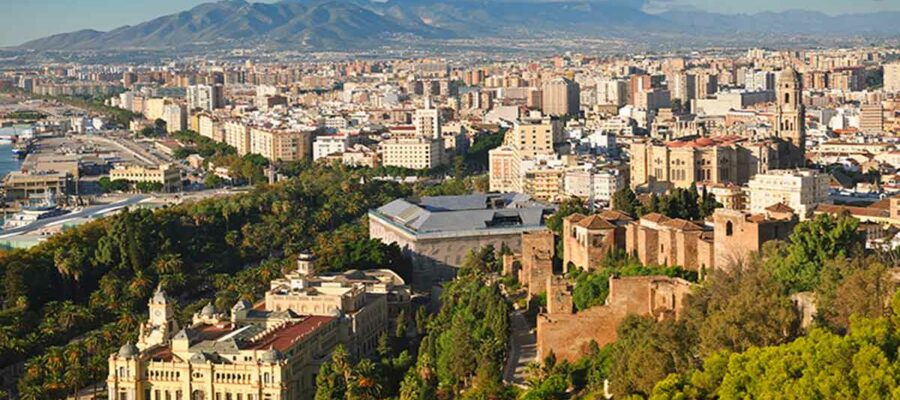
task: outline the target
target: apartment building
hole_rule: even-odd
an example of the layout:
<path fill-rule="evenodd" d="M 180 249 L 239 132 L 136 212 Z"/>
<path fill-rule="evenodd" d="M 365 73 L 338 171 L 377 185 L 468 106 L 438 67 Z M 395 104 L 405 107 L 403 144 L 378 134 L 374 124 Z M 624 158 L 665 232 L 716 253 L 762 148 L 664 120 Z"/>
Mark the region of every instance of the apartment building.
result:
<path fill-rule="evenodd" d="M 264 128 L 250 128 L 250 153 L 259 154 L 271 161 L 299 161 L 311 158 L 312 156 L 313 133 L 308 131 L 295 131 L 279 130 Z"/>

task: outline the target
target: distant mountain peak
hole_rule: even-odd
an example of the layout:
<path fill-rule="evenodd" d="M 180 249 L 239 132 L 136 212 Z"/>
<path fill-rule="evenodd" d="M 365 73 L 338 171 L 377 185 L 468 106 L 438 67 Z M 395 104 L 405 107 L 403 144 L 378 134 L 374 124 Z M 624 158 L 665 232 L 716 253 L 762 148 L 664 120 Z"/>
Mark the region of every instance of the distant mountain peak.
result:
<path fill-rule="evenodd" d="M 725 15 L 681 8 L 652 14 L 643 11 L 631 0 L 286 0 L 274 3 L 249 2 L 245 0 L 220 0 L 213 3 L 200 4 L 186 11 L 156 18 L 133 26 L 125 26 L 104 32 L 89 29 L 49 36 L 22 44 L 19 48 L 39 50 L 150 49 L 168 49 L 194 45 L 245 46 L 252 43 L 311 49 L 341 49 L 368 48 L 402 37 L 418 37 L 426 39 L 442 39 L 458 37 L 505 37 L 523 39 L 556 35 L 629 39 L 637 42 L 683 37 L 705 38 L 711 40 L 746 39 L 748 32 L 759 37 L 803 35 L 839 36 L 860 34 L 894 36 L 900 34 L 900 12 L 830 16 L 820 12 L 796 10 L 753 14 Z"/>

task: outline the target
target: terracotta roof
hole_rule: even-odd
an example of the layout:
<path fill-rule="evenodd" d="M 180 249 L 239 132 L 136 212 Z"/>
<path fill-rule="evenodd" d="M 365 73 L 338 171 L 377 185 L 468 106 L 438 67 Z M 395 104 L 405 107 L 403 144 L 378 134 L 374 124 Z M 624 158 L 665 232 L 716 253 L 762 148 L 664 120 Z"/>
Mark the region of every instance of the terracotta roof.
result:
<path fill-rule="evenodd" d="M 663 222 L 663 224 L 666 226 L 686 231 L 702 230 L 701 227 L 691 222 L 681 219 L 671 219 Z"/>
<path fill-rule="evenodd" d="M 839 205 L 821 204 L 816 207 L 815 212 L 820 213 L 835 214 L 839 214 L 845 211 L 849 212 L 852 216 L 860 216 L 880 218 L 889 218 L 891 213 L 887 210 L 878 208 L 846 206 Z"/>
<path fill-rule="evenodd" d="M 615 210 L 605 210 L 598 214 L 600 216 L 608 221 L 626 221 L 626 222 L 635 220 L 631 216 L 625 213 Z"/>
<path fill-rule="evenodd" d="M 780 213 L 793 213 L 794 211 L 795 210 L 784 203 L 780 202 L 780 203 L 775 204 L 764 209 L 767 210 L 765 211 Z"/>
<path fill-rule="evenodd" d="M 236 328 L 231 322 L 218 325 L 211 325 L 207 324 L 201 325 L 195 328 L 194 329 L 198 339 L 204 341 L 208 340 L 213 341 L 218 339 L 232 332 Z"/>
<path fill-rule="evenodd" d="M 656 223 L 662 223 L 668 220 L 669 218 L 661 214 L 657 213 L 652 213 L 644 215 L 640 219 L 645 220 Z"/>
<path fill-rule="evenodd" d="M 584 215 L 579 213 L 575 213 L 566 217 L 567 220 L 573 223 L 576 223 L 587 217 Z"/>
<path fill-rule="evenodd" d="M 310 316 L 302 321 L 288 324 L 267 334 L 253 343 L 247 348 L 251 350 L 273 349 L 283 352 L 290 348 L 295 343 L 321 327 L 337 319 L 335 317 L 323 316 Z"/>
<path fill-rule="evenodd" d="M 578 226 L 593 230 L 602 229 L 613 229 L 616 227 L 609 222 L 598 215 L 594 215 L 582 219 L 575 224 Z"/>
<path fill-rule="evenodd" d="M 890 198 L 885 198 L 878 201 L 870 205 L 868 208 L 878 209 L 889 210 L 890 208 L 891 198 L 889 197 Z"/>

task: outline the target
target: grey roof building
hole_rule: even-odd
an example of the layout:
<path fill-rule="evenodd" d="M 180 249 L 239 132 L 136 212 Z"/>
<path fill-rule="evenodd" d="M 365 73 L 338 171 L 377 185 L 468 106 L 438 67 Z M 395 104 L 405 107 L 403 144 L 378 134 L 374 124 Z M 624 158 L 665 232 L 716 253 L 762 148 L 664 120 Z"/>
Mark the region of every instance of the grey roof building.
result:
<path fill-rule="evenodd" d="M 386 244 L 396 243 L 413 258 L 413 284 L 417 287 L 426 286 L 452 278 L 467 253 L 491 244 L 498 249 L 504 243 L 514 251 L 518 251 L 521 244 L 521 233 L 545 229 L 545 219 L 555 211 L 552 206 L 534 201 L 528 195 L 513 193 L 498 194 L 481 194 L 398 199 L 369 212 L 370 238 L 380 240 Z"/>

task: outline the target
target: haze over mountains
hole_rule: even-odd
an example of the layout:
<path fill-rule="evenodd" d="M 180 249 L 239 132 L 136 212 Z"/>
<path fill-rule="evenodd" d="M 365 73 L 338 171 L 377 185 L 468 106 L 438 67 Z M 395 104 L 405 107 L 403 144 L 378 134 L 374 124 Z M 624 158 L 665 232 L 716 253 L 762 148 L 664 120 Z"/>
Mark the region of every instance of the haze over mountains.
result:
<path fill-rule="evenodd" d="M 87 30 L 55 35 L 22 44 L 19 48 L 37 50 L 153 49 L 189 46 L 240 47 L 258 45 L 315 49 L 352 49 L 387 43 L 402 43 L 408 39 L 436 40 L 493 37 L 526 38 L 572 36 L 640 40 L 650 35 L 680 35 L 715 40 L 757 35 L 814 35 L 892 37 L 900 35 L 900 12 L 889 12 L 835 16 L 807 11 L 730 15 L 710 13 L 692 9 L 650 14 L 641 10 L 642 1 L 616 0 L 393 0 L 381 1 L 359 0 L 286 0 L 276 3 L 252 3 L 242 0 L 227 0 L 200 5 L 190 10 L 157 18 L 134 26 L 126 26 L 106 32 Z"/>

